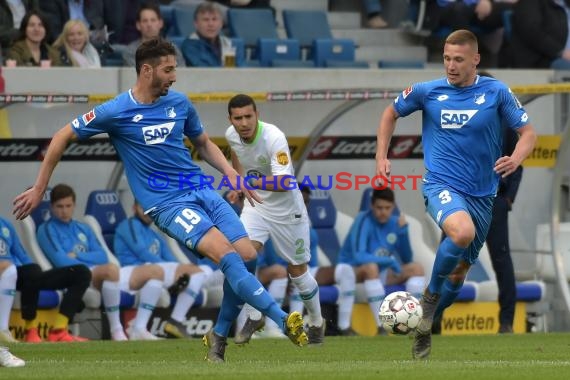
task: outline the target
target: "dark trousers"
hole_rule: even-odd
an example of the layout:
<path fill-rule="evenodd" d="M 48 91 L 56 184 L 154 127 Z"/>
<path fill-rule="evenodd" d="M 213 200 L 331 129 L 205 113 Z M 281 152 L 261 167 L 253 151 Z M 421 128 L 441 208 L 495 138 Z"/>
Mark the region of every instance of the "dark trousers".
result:
<path fill-rule="evenodd" d="M 495 199 L 491 224 L 486 241 L 492 263 L 496 276 L 499 292 L 499 303 L 500 307 L 499 320 L 501 326 L 512 326 L 514 318 L 516 299 L 516 286 L 514 268 L 510 252 L 508 224 L 508 218 L 509 206 L 506 198 L 498 195 Z"/>
<path fill-rule="evenodd" d="M 28 264 L 17 267 L 17 280 L 16 289 L 21 292 L 21 312 L 23 320 L 32 320 L 36 318 L 40 290 L 65 290 L 60 307 L 60 313 L 66 316 L 71 321 L 76 312 L 84 307 L 82 298 L 91 281 L 91 272 L 85 265 L 75 265 L 66 267 L 56 268 L 43 272 L 39 265 L 35 264 Z"/>
<path fill-rule="evenodd" d="M 502 12 L 512 8 L 512 4 L 502 3 L 493 3 L 492 11 L 485 19 L 479 20 L 474 10 L 476 6 L 471 6 L 467 5 L 461 1 L 454 2 L 445 7 L 440 7 L 435 0 L 428 5 L 424 25 L 426 29 L 434 30 L 441 26 L 449 26 L 452 30 L 465 29 L 469 29 L 471 26 L 476 25 L 484 29 L 495 29 L 503 26 Z"/>

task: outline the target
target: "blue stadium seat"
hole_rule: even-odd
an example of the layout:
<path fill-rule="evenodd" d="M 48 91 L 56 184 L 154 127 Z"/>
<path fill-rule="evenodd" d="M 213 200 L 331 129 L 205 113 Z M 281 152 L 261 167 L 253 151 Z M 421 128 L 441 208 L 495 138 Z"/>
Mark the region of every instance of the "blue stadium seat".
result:
<path fill-rule="evenodd" d="M 378 63 L 378 68 L 391 69 L 423 69 L 425 66 L 425 62 L 418 60 L 406 60 L 402 61 L 384 60 L 380 60 Z"/>
<path fill-rule="evenodd" d="M 240 67 L 245 65 L 246 59 L 246 53 L 245 44 L 243 40 L 243 39 L 235 37 L 236 38 L 230 38 L 233 47 L 235 48 L 236 52 L 236 66 Z"/>
<path fill-rule="evenodd" d="M 355 45 L 353 41 L 349 39 L 317 39 L 313 41 L 313 57 L 316 67 L 368 67 L 368 64 L 361 61 L 355 61 Z"/>
<path fill-rule="evenodd" d="M 163 36 L 168 37 L 174 36 L 178 35 L 174 17 L 174 9 L 172 6 L 164 5 L 160 5 L 160 13 L 163 20 L 163 28 L 162 32 Z"/>
<path fill-rule="evenodd" d="M 282 14 L 286 32 L 288 37 L 299 40 L 301 47 L 306 48 L 312 47 L 313 41 L 316 39 L 331 39 L 333 38 L 330 26 L 328 21 L 326 12 L 322 11 L 292 10 L 283 10 Z"/>
<path fill-rule="evenodd" d="M 271 67 L 274 60 L 285 61 L 299 61 L 301 52 L 298 40 L 284 40 L 268 38 L 259 38 L 257 46 L 260 64 L 261 67 Z"/>
<path fill-rule="evenodd" d="M 277 39 L 279 38 L 274 17 L 272 11 L 268 9 L 236 9 L 230 8 L 227 13 L 228 23 L 231 36 L 243 39 L 246 48 L 253 49 L 255 48 L 260 38 L 268 38 Z M 257 58 L 257 54 L 254 50 L 251 58 Z"/>
<path fill-rule="evenodd" d="M 314 190 L 309 204 L 308 211 L 312 226 L 317 233 L 319 241 L 319 246 L 334 266 L 337 263 L 338 253 L 340 246 L 339 238 L 335 229 L 337 218 L 337 210 L 332 199 L 330 192 L 324 191 Z"/>
<path fill-rule="evenodd" d="M 97 233 L 97 227 L 93 227 L 92 220 L 96 222 L 104 240 L 108 248 L 112 249 L 114 236 L 117 227 L 119 223 L 127 218 L 125 211 L 120 202 L 119 196 L 115 191 L 103 190 L 97 190 L 90 193 L 86 204 L 85 215 L 89 218 L 85 218 L 86 223 L 90 225 L 93 230 Z"/>
<path fill-rule="evenodd" d="M 197 5 L 181 5 L 179 6 L 173 6 L 173 19 L 175 27 L 175 36 L 187 37 L 192 34 L 195 30 L 194 23 L 194 13 Z"/>

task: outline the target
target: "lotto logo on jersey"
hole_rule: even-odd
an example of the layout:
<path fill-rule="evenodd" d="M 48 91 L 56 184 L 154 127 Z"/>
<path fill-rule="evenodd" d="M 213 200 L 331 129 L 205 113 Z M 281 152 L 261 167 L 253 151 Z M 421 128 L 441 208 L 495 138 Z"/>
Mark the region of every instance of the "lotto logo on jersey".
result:
<path fill-rule="evenodd" d="M 479 110 L 441 110 L 441 127 L 448 129 L 457 129 L 461 128 L 468 123 L 471 119 Z"/>
<path fill-rule="evenodd" d="M 87 125 L 96 118 L 95 112 L 94 109 L 90 111 L 82 116 L 82 119 L 85 125 Z"/>
<path fill-rule="evenodd" d="M 142 129 L 144 137 L 145 143 L 148 145 L 152 145 L 162 143 L 164 142 L 171 132 L 176 122 L 169 122 L 167 123 L 144 127 Z"/>

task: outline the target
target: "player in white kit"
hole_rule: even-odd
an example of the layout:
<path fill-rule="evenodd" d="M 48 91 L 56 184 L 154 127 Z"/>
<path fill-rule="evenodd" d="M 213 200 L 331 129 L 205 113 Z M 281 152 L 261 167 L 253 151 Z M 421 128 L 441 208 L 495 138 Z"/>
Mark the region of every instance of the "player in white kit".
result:
<path fill-rule="evenodd" d="M 227 130 L 225 136 L 232 150 L 232 165 L 245 179 L 251 188 L 255 188 L 263 202 L 254 206 L 246 201 L 240 218 L 245 227 L 251 241 L 258 252 L 263 248 L 263 245 L 270 237 L 278 254 L 289 263 L 287 269 L 292 283 L 297 287 L 308 313 L 307 332 L 310 344 L 322 344 L 324 339 L 325 324 L 321 314 L 318 284 L 308 270 L 307 264 L 310 259 L 310 228 L 308 215 L 296 181 L 287 140 L 284 133 L 274 125 L 260 121 L 259 116 L 254 100 L 248 95 L 240 94 L 235 96 L 229 101 L 228 110 L 231 125 Z M 247 343 L 254 332 L 263 328 L 264 322 L 260 315 L 251 312 L 244 326 L 236 335 L 235 340 L 238 344 Z"/>

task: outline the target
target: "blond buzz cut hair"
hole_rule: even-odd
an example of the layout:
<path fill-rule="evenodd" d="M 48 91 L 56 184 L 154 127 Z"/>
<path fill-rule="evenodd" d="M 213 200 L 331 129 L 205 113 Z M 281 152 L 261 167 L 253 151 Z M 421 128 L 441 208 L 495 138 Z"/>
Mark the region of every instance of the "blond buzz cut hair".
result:
<path fill-rule="evenodd" d="M 449 34 L 445 41 L 446 44 L 455 45 L 469 45 L 473 48 L 475 52 L 478 52 L 478 42 L 477 38 L 474 33 L 468 30 L 463 29 L 457 30 Z"/>

